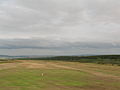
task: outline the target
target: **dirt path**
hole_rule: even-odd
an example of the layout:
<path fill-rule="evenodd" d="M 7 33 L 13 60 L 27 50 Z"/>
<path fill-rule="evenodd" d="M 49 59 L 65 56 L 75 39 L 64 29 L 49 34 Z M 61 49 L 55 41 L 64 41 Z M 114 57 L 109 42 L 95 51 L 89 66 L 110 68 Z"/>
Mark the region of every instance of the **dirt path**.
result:
<path fill-rule="evenodd" d="M 99 72 L 97 72 L 85 69 L 80 69 L 67 66 L 60 65 L 51 63 L 51 65 L 55 66 L 55 67 L 67 69 L 75 70 L 89 73 L 97 76 L 102 77 L 109 78 L 107 77 L 111 78 L 115 78 L 120 80 L 120 77 L 119 76 L 109 75 L 111 74 L 106 74 Z"/>

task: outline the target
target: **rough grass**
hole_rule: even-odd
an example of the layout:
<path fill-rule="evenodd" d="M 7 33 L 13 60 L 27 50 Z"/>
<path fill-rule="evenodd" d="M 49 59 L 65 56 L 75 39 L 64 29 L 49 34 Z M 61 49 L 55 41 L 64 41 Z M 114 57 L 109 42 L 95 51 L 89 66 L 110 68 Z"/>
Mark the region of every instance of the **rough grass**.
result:
<path fill-rule="evenodd" d="M 87 64 L 67 62 L 63 62 L 45 61 L 22 61 L 21 63 L 17 63 L 18 64 L 17 67 L 0 70 L 0 90 L 119 90 L 120 88 L 120 81 L 118 78 L 120 77 L 110 77 L 98 76 L 88 72 L 86 72 L 87 69 L 94 71 L 93 68 L 89 68 L 94 64 Z M 34 67 L 36 62 L 36 65 L 46 65 L 47 68 L 42 68 L 37 66 L 37 68 L 33 68 L 29 68 L 29 65 L 34 65 Z M 99 67 L 103 67 L 105 68 L 109 66 L 103 66 L 105 65 L 99 66 L 101 65 L 97 66 L 95 63 L 95 67 L 100 70 L 104 69 Z M 70 68 L 68 69 L 64 68 L 63 65 L 65 66 L 69 66 Z M 77 68 L 77 70 L 73 69 L 71 69 L 71 65 L 72 67 L 74 64 L 74 68 Z M 84 71 L 78 70 L 79 69 L 81 69 L 86 70 Z M 119 67 L 113 67 L 112 68 L 116 69 Z M 16 66 L 16 61 L 14 62 L 13 62 Z M 56 64 L 56 66 L 52 66 L 52 65 Z M 61 67 L 60 67 L 61 64 L 63 66 Z M 47 65 L 51 65 L 51 66 L 47 66 Z M 59 66 L 58 68 L 57 65 L 59 65 Z M 109 69 L 108 71 L 110 72 Z M 116 71 L 115 73 L 117 73 Z M 50 68 L 51 67 L 53 68 Z M 107 73 L 107 70 L 106 71 Z"/>
<path fill-rule="evenodd" d="M 20 69 L 16 68 L 18 69 L 11 69 L 3 71 L 1 71 L 0 78 L 1 78 L 0 81 L 0 87 L 24 87 L 22 88 L 31 87 L 44 88 L 50 85 L 51 85 L 55 86 L 53 85 L 68 86 L 82 86 L 89 85 L 87 81 L 82 78 L 85 78 L 86 77 L 86 73 L 74 71 L 68 70 L 38 70 L 40 69 L 36 70 L 34 69 L 32 70 L 28 69 L 24 69 L 18 68 Z M 42 76 L 42 73 L 44 73 L 44 76 Z"/>

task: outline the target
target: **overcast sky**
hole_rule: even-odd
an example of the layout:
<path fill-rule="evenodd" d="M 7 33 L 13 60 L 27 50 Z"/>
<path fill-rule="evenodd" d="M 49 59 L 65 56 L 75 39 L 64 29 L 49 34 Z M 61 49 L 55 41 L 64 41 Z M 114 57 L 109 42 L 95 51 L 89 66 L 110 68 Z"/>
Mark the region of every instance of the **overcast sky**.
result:
<path fill-rule="evenodd" d="M 120 54 L 120 0 L 0 0 L 0 54 L 15 55 L 70 55 L 91 54 Z"/>

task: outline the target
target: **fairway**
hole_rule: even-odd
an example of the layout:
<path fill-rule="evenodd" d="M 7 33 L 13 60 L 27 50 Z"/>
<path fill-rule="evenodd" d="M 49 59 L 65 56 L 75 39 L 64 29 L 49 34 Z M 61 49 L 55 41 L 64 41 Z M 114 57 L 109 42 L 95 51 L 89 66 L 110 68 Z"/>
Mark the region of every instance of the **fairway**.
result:
<path fill-rule="evenodd" d="M 16 60 L 16 61 L 1 63 L 0 64 L 0 90 L 120 90 L 120 66 L 104 65 L 85 63 L 72 62 L 60 61 L 52 61 L 34 60 Z"/>

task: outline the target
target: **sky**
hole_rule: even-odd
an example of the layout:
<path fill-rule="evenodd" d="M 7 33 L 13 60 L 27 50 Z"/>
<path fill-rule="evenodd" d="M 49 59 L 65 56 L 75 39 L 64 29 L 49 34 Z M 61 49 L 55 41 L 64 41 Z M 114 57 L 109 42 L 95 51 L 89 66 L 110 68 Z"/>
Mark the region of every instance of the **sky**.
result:
<path fill-rule="evenodd" d="M 72 55 L 93 54 L 120 54 L 120 4 L 120 0 L 0 0 L 0 54 L 3 55 Z"/>

